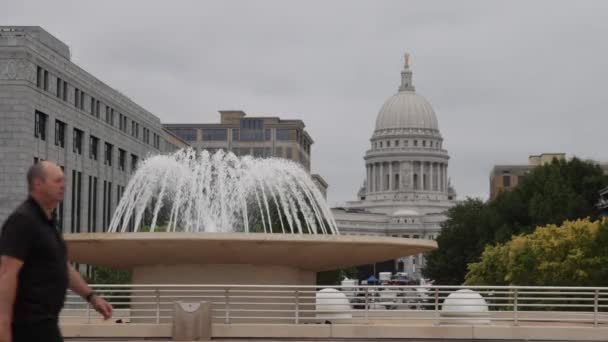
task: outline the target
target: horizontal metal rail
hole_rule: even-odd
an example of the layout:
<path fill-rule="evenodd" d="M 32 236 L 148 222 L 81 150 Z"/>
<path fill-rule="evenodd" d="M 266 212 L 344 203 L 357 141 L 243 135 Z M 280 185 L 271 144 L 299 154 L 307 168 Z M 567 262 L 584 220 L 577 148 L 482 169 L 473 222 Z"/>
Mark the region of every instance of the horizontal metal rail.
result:
<path fill-rule="evenodd" d="M 247 285 L 92 285 L 94 289 L 114 306 L 114 320 L 125 324 L 171 322 L 174 302 L 211 302 L 212 318 L 217 322 L 226 323 L 278 322 L 282 323 L 305 324 L 330 321 L 335 323 L 386 322 L 424 322 L 435 325 L 448 324 L 485 324 L 508 325 L 535 324 L 564 324 L 580 326 L 608 326 L 608 287 L 534 287 L 500 286 L 345 286 Z M 73 293 L 69 293 L 62 314 L 62 320 L 84 324 L 97 322 L 102 319 L 86 302 Z"/>

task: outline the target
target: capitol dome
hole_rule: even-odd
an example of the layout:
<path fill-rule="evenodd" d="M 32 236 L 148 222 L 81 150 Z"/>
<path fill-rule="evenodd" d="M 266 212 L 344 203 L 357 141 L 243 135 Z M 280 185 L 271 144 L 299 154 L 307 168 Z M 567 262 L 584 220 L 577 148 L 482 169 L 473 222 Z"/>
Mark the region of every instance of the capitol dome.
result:
<path fill-rule="evenodd" d="M 375 130 L 393 129 L 400 128 L 416 128 L 438 130 L 438 121 L 431 105 L 425 98 L 412 91 L 401 91 L 386 100 L 379 112 L 376 122 Z"/>
<path fill-rule="evenodd" d="M 415 89 L 412 82 L 412 73 L 409 67 L 409 57 L 406 53 L 404 68 L 401 74 L 401 84 L 399 88 L 399 92 L 387 99 L 381 108 L 377 117 L 376 122 L 375 131 L 379 131 L 389 129 L 400 129 L 407 128 L 422 129 L 439 130 L 438 123 L 435 113 L 430 103 L 423 97 L 415 93 Z"/>

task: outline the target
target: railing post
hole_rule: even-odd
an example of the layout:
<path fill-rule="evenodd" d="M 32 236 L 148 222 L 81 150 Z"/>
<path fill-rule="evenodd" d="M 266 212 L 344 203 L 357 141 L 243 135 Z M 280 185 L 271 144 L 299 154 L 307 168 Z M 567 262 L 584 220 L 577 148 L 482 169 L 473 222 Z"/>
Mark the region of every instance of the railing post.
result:
<path fill-rule="evenodd" d="M 87 302 L 87 323 L 91 324 L 91 307 L 90 303 Z"/>
<path fill-rule="evenodd" d="M 439 289 L 437 288 L 435 288 L 434 292 L 435 316 L 435 325 L 440 325 L 439 314 Z"/>
<path fill-rule="evenodd" d="M 514 290 L 514 305 L 513 309 L 514 315 L 514 325 L 517 326 L 518 326 L 518 290 L 516 287 Z"/>
<path fill-rule="evenodd" d="M 155 291 L 156 297 L 156 323 L 159 324 L 160 322 L 160 290 L 158 287 Z"/>
<path fill-rule="evenodd" d="M 598 325 L 598 314 L 599 296 L 599 290 L 597 289 L 595 290 L 594 299 L 594 326 L 597 327 Z"/>
<path fill-rule="evenodd" d="M 365 289 L 365 320 L 368 321 L 369 321 L 369 287 L 366 286 Z"/>
<path fill-rule="evenodd" d="M 299 324 L 299 291 L 297 288 L 295 291 L 295 324 Z"/>
<path fill-rule="evenodd" d="M 230 317 L 229 298 L 229 290 L 227 287 L 225 290 L 225 324 L 229 324 L 230 322 Z"/>

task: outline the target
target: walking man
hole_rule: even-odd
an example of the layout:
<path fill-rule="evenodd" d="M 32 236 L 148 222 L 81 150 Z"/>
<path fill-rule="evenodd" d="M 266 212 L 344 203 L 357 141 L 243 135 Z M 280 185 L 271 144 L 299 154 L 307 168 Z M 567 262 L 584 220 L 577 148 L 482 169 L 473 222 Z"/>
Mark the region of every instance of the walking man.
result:
<path fill-rule="evenodd" d="M 58 324 L 59 314 L 64 304 L 67 287 L 87 300 L 98 313 L 108 320 L 112 314 L 112 306 L 94 293 L 76 270 L 68 263 L 65 243 L 60 232 L 56 229 L 55 210 L 64 195 L 64 176 L 62 170 L 52 162 L 44 161 L 33 165 L 27 173 L 29 196 L 7 219 L 3 225 L 0 237 L 0 342 L 52 342 L 63 341 Z"/>

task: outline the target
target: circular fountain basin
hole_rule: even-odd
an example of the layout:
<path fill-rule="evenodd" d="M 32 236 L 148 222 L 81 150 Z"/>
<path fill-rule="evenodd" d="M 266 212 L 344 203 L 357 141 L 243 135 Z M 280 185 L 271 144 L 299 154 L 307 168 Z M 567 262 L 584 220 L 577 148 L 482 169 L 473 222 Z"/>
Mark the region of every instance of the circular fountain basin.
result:
<path fill-rule="evenodd" d="M 272 234 L 252 233 L 90 233 L 86 234 L 65 234 L 69 257 L 74 262 L 133 270 L 133 282 L 141 284 L 281 284 L 314 285 L 316 281 L 316 272 L 367 264 L 430 251 L 437 248 L 436 242 L 431 240 L 365 236 Z"/>

